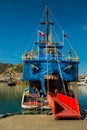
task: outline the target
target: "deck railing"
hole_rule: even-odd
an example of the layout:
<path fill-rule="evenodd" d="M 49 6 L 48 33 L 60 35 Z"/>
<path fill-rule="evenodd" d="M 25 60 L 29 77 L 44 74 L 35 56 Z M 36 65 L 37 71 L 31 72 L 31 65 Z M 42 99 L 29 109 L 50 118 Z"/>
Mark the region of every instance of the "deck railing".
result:
<path fill-rule="evenodd" d="M 42 60 L 40 59 L 45 60 L 58 60 L 63 61 L 61 60 L 66 61 L 79 61 L 79 57 L 76 56 L 72 57 L 62 57 L 62 55 L 56 54 L 49 54 L 51 53 L 47 54 L 41 54 L 35 53 L 37 54 L 33 53 L 30 54 L 29 52 L 26 56 L 25 52 L 22 56 L 22 60 Z"/>

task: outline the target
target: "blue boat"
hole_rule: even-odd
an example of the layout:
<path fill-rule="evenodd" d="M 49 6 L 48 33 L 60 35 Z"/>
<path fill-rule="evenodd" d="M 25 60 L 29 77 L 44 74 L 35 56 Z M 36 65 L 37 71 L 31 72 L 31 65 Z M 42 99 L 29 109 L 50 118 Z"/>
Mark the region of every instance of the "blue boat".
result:
<path fill-rule="evenodd" d="M 78 80 L 78 69 L 79 59 L 76 53 L 72 47 L 72 45 L 68 48 L 66 56 L 64 53 L 65 43 L 64 45 L 65 38 L 69 43 L 69 41 L 66 34 L 65 34 L 63 30 L 61 33 L 62 37 L 62 41 L 60 42 L 57 38 L 56 42 L 52 31 L 50 28 L 53 28 L 54 24 L 54 23 L 50 21 L 49 15 L 50 11 L 47 5 L 46 4 L 45 15 L 45 21 L 40 23 L 40 25 L 44 26 L 45 29 L 40 31 L 39 29 L 38 34 L 38 40 L 35 44 L 35 48 L 37 48 L 36 50 L 26 51 L 23 53 L 22 57 L 23 63 L 23 67 L 22 80 L 25 81 L 29 81 L 29 87 L 24 90 L 23 94 L 21 107 L 25 110 L 38 110 L 38 109 L 42 111 L 43 109 L 47 110 L 51 110 L 54 115 L 55 118 L 80 118 L 80 112 L 78 102 L 73 91 L 69 89 L 68 85 L 70 82 L 74 82 Z"/>

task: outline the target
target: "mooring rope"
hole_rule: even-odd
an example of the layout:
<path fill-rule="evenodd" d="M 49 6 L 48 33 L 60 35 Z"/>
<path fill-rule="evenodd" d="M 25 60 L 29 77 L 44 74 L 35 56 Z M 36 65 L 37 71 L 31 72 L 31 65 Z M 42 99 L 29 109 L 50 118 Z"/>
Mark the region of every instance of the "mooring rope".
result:
<path fill-rule="evenodd" d="M 5 118 L 10 116 L 19 115 L 17 114 L 22 114 L 22 112 L 21 111 L 17 111 L 19 112 L 9 113 L 1 114 L 0 117 L 0 119 Z"/>

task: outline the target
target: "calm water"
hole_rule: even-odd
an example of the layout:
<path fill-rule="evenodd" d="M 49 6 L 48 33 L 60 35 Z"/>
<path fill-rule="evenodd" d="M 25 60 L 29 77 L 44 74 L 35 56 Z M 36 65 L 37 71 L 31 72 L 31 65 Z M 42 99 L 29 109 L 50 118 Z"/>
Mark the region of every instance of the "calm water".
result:
<path fill-rule="evenodd" d="M 22 85 L 16 86 L 11 87 L 9 86 L 5 83 L 0 83 L 0 114 L 7 113 L 12 113 L 17 112 L 21 110 L 21 100 L 23 92 L 23 90 L 27 87 Z"/>
<path fill-rule="evenodd" d="M 7 84 L 3 83 L 0 83 L 0 114 L 7 113 L 12 113 L 16 112 L 21 111 L 21 101 L 23 90 L 27 87 L 22 85 L 11 87 L 10 88 Z M 77 95 L 81 111 L 82 110 L 87 110 L 87 86 L 78 86 L 80 87 L 74 86 L 74 90 Z"/>

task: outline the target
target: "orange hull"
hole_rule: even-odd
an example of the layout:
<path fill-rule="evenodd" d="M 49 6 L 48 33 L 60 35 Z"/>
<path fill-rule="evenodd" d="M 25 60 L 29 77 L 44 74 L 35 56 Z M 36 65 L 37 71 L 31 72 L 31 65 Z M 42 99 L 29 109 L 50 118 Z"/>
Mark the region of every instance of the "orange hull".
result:
<path fill-rule="evenodd" d="M 58 93 L 57 94 L 54 98 L 54 96 L 51 96 L 51 94 L 47 93 L 47 99 L 54 115 L 56 119 L 57 118 L 80 118 L 80 112 L 78 103 L 76 99 L 69 96 Z"/>

